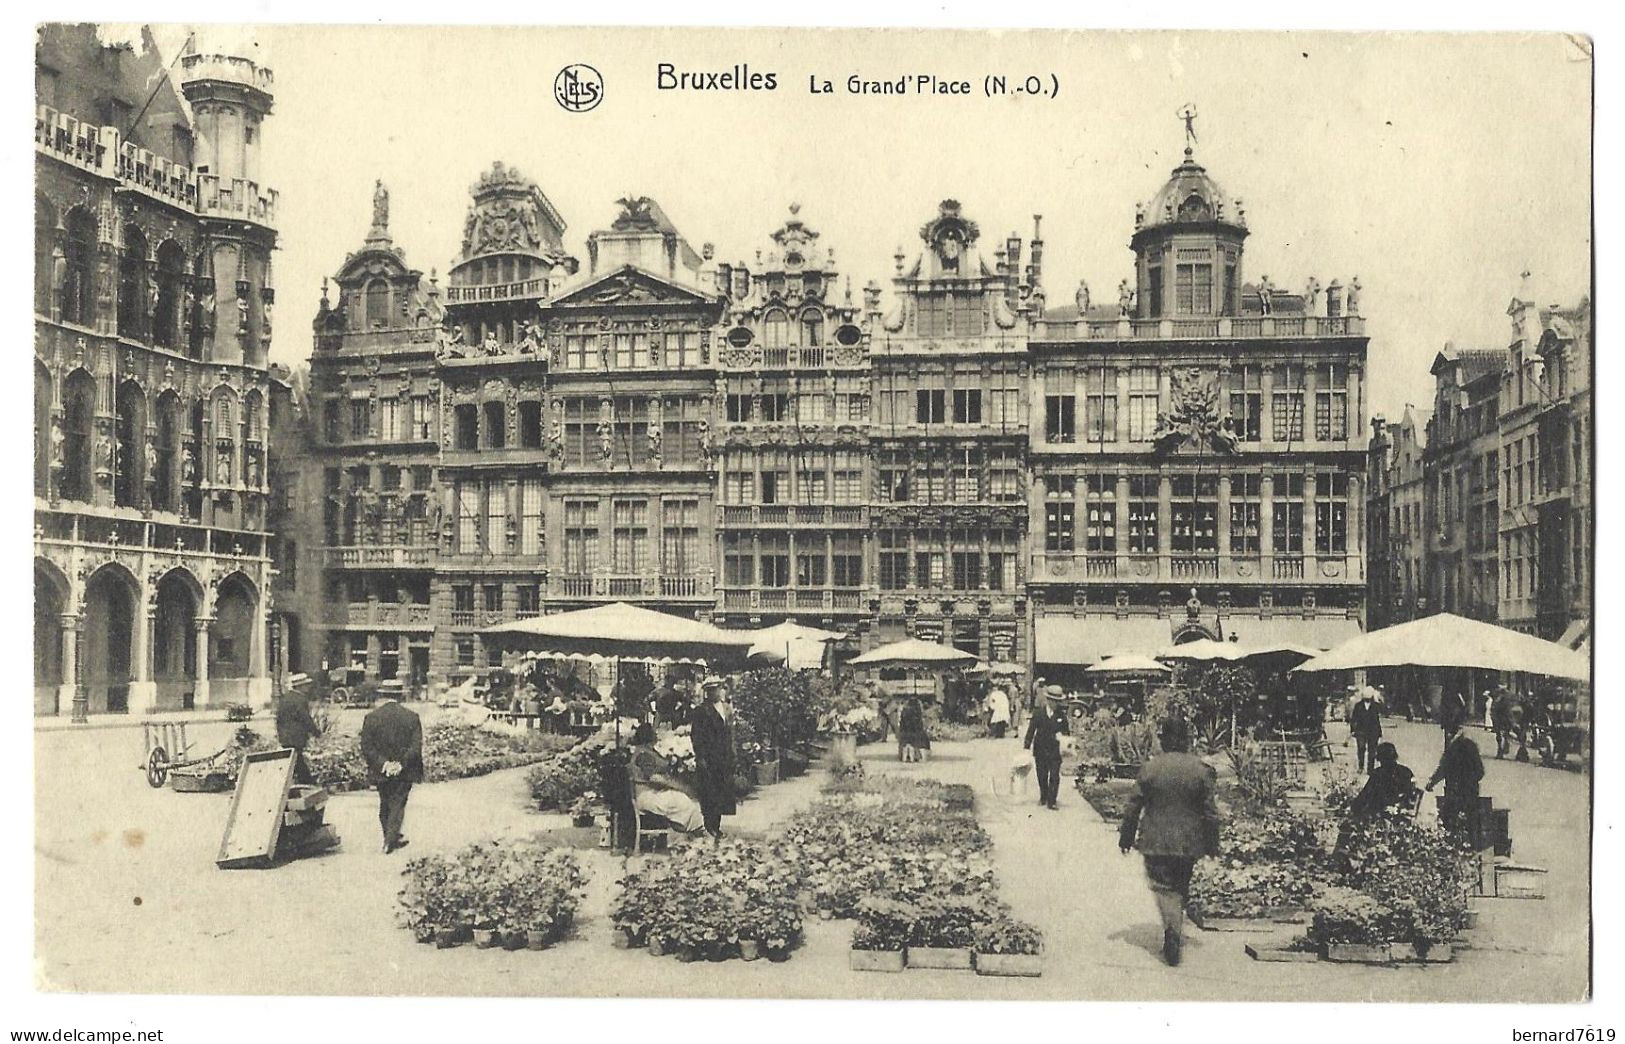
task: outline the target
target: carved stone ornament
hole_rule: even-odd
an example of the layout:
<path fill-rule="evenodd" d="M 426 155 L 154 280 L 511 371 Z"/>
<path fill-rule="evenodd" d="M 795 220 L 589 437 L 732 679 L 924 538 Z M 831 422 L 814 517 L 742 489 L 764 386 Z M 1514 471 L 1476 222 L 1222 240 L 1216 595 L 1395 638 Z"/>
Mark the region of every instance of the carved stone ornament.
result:
<path fill-rule="evenodd" d="M 1224 453 L 1238 452 L 1238 440 L 1228 417 L 1221 417 L 1219 410 L 1219 394 L 1214 381 L 1205 378 L 1200 369 L 1192 369 L 1174 372 L 1172 380 L 1172 413 L 1158 413 L 1152 439 L 1160 452 L 1168 452 L 1188 442 L 1210 447 Z"/>

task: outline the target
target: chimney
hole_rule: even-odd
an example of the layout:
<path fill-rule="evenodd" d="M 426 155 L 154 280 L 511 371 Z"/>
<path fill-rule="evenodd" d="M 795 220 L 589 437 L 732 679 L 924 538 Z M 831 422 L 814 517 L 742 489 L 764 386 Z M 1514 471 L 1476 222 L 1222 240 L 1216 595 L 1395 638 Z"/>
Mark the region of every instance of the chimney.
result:
<path fill-rule="evenodd" d="M 1039 291 L 1042 287 L 1042 257 L 1043 241 L 1041 235 L 1041 215 L 1033 214 L 1034 230 L 1030 250 L 1030 258 L 1027 281 L 1034 291 Z"/>

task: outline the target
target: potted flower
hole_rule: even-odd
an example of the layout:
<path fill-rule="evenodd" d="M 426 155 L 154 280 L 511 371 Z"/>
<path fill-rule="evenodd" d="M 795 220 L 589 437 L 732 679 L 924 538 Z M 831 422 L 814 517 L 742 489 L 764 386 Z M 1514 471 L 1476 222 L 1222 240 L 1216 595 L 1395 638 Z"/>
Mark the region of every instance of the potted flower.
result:
<path fill-rule="evenodd" d="M 589 790 L 579 796 L 570 804 L 569 811 L 573 826 L 579 828 L 591 827 L 595 824 L 598 807 L 597 795 L 595 791 Z"/>
<path fill-rule="evenodd" d="M 860 971 L 902 972 L 906 965 L 904 943 L 902 937 L 887 931 L 883 926 L 865 923 L 860 923 L 854 931 L 849 956 L 850 968 Z"/>
<path fill-rule="evenodd" d="M 1001 918 L 979 925 L 975 931 L 975 969 L 977 974 L 989 976 L 1036 977 L 1042 974 L 1043 940 L 1041 931 L 1034 925 L 1008 917 Z"/>
<path fill-rule="evenodd" d="M 1391 912 L 1373 897 L 1346 887 L 1330 887 L 1315 901 L 1313 917 L 1307 936 L 1321 947 L 1322 955 L 1329 961 L 1361 963 L 1388 963 L 1392 957 L 1382 922 Z"/>

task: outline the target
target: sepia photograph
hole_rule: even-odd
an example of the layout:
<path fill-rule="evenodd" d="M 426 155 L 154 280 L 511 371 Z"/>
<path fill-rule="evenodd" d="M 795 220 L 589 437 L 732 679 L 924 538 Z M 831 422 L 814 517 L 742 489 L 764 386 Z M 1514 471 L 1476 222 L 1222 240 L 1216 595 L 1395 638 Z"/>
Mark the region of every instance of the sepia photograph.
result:
<path fill-rule="evenodd" d="M 238 24 L 43 21 L 33 27 L 33 614 L 32 794 L 13 859 L 33 862 L 27 990 L 42 994 L 1567 1004 L 1592 1000 L 1594 491 L 1593 40 L 1577 32 L 1381 33 Z"/>

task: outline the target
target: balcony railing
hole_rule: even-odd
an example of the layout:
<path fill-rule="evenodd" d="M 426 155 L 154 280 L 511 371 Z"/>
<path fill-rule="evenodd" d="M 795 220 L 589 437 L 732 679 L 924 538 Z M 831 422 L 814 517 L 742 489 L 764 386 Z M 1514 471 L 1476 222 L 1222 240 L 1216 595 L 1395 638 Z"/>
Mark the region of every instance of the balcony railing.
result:
<path fill-rule="evenodd" d="M 1085 560 L 1085 576 L 1090 579 L 1107 579 L 1116 577 L 1117 571 L 1115 558 L 1092 557 Z"/>
<path fill-rule="evenodd" d="M 746 527 L 766 525 L 833 526 L 866 526 L 865 510 L 862 506 L 848 505 L 722 505 L 719 524 L 730 527 Z"/>
<path fill-rule="evenodd" d="M 1273 571 L 1274 579 L 1301 580 L 1305 575 L 1304 559 L 1300 556 L 1282 556 L 1278 555 L 1274 558 Z"/>
<path fill-rule="evenodd" d="M 614 599 L 661 598 L 675 599 L 710 598 L 712 594 L 710 575 L 704 573 L 647 575 L 601 574 L 590 576 L 554 576 L 550 578 L 549 595 L 558 598 L 581 599 L 609 598 Z"/>
<path fill-rule="evenodd" d="M 433 546 L 363 546 L 329 547 L 325 549 L 326 565 L 331 568 L 398 568 L 433 567 L 437 558 L 437 549 Z"/>
<path fill-rule="evenodd" d="M 1192 339 L 1253 339 L 1364 336 L 1364 316 L 1250 316 L 1246 317 L 1194 317 L 1150 319 L 1088 320 L 1042 320 L 1035 324 L 1035 340 L 1169 340 Z"/>
<path fill-rule="evenodd" d="M 1205 579 L 1216 579 L 1218 575 L 1218 562 L 1216 557 L 1198 556 L 1173 556 L 1170 562 L 1171 577 L 1176 580 Z"/>
<path fill-rule="evenodd" d="M 499 284 L 466 286 L 451 286 L 447 288 L 447 299 L 449 303 L 481 302 L 523 298 L 546 297 L 549 291 L 549 280 L 544 277 Z"/>
<path fill-rule="evenodd" d="M 430 627 L 433 621 L 431 608 L 428 604 L 406 603 L 363 602 L 347 604 L 347 622 L 352 626 L 399 627 Z"/>

